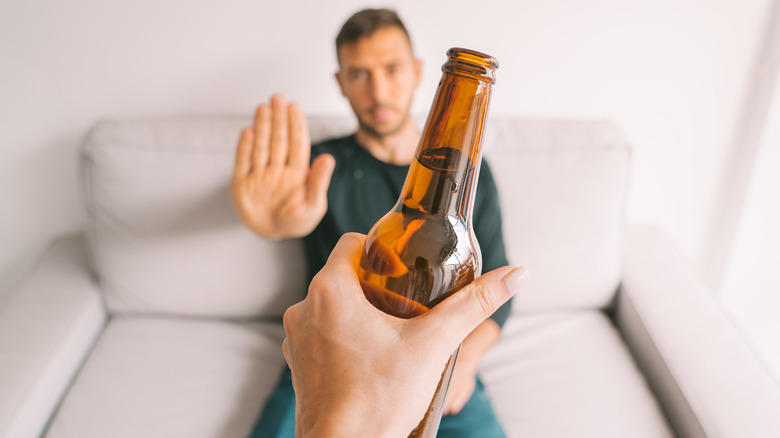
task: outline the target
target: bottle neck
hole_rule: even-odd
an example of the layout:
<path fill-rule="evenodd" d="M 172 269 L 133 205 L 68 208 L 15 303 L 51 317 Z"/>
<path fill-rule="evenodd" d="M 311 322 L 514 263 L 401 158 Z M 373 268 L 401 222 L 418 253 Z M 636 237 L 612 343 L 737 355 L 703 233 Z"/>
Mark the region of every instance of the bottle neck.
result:
<path fill-rule="evenodd" d="M 435 216 L 454 216 L 470 222 L 473 208 L 475 189 L 481 161 L 482 134 L 491 93 L 492 81 L 481 80 L 445 72 L 439 84 L 431 111 L 423 132 L 399 200 L 399 206 Z"/>

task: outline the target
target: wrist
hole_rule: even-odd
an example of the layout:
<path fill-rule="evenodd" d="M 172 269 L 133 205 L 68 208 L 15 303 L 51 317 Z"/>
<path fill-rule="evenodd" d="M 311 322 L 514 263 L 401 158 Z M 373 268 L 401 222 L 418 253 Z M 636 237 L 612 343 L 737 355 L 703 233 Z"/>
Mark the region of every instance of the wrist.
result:
<path fill-rule="evenodd" d="M 300 438 L 334 438 L 357 437 L 396 438 L 405 438 L 408 434 L 398 433 L 397 431 L 383 430 L 372 425 L 369 427 L 365 424 L 357 424 L 360 419 L 355 416 L 353 420 L 338 421 L 334 420 L 326 420 L 308 430 L 301 433 Z"/>
<path fill-rule="evenodd" d="M 244 224 L 256 235 L 261 237 L 266 240 L 273 242 L 278 242 L 290 236 L 286 236 L 280 231 L 280 227 L 267 224 L 261 222 L 253 221 L 251 217 L 243 218 Z"/>
<path fill-rule="evenodd" d="M 321 409 L 317 415 L 308 418 L 302 409 L 300 418 L 296 418 L 296 428 L 300 433 L 299 438 L 342 438 L 361 437 L 384 438 L 406 438 L 419 420 L 415 421 L 407 427 L 403 425 L 405 417 L 402 409 L 384 413 L 377 412 L 371 403 L 360 402 L 361 396 L 353 399 L 354 403 L 340 403 L 335 396 L 325 409 Z"/>

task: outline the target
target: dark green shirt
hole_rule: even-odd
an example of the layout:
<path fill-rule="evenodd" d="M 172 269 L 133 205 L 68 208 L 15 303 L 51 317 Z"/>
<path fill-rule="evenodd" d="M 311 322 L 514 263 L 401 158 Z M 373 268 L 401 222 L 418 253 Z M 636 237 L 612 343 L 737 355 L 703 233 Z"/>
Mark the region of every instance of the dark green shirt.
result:
<path fill-rule="evenodd" d="M 323 267 L 340 237 L 346 232 L 356 232 L 367 234 L 371 227 L 394 206 L 398 199 L 410 165 L 397 166 L 380 161 L 358 145 L 355 135 L 321 142 L 312 147 L 312 159 L 326 152 L 336 158 L 336 165 L 328 191 L 328 209 L 323 219 L 313 232 L 304 239 L 308 268 L 308 282 Z M 480 170 L 473 214 L 473 228 L 482 253 L 482 273 L 507 265 L 502 232 L 499 199 L 490 168 L 483 159 Z M 511 300 L 495 312 L 491 318 L 502 326 L 509 315 Z"/>

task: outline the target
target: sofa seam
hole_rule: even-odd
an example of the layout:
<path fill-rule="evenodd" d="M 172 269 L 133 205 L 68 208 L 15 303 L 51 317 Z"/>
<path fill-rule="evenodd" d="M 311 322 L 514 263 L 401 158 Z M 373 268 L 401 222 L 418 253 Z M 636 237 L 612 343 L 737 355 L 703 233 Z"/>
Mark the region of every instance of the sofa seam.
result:
<path fill-rule="evenodd" d="M 101 259 L 98 242 L 98 227 L 96 197 L 93 180 L 94 174 L 94 142 L 91 135 L 83 147 L 81 157 L 82 169 L 81 173 L 84 195 L 85 193 L 85 207 L 87 219 L 87 228 L 85 231 L 85 238 L 88 256 L 92 261 L 94 266 L 96 281 L 102 303 L 108 314 L 108 307 L 106 301 L 104 287 L 103 263 Z"/>

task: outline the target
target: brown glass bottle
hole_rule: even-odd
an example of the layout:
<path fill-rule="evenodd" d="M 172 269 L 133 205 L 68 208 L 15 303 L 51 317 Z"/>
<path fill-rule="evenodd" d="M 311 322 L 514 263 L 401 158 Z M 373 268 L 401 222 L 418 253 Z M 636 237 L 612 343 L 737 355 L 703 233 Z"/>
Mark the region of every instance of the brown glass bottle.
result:
<path fill-rule="evenodd" d="M 448 59 L 442 67 L 443 73 L 415 155 L 398 201 L 391 211 L 376 223 L 367 235 L 366 244 L 361 256 L 359 277 L 365 293 L 370 302 L 383 311 L 402 318 L 409 318 L 419 315 L 475 279 L 481 271 L 481 253 L 472 229 L 472 211 L 481 158 L 481 140 L 488 109 L 497 61 L 488 55 L 460 48 L 448 50 Z M 449 359 L 427 414 L 409 437 L 435 437 L 441 417 L 443 404 L 459 349 Z"/>

